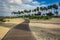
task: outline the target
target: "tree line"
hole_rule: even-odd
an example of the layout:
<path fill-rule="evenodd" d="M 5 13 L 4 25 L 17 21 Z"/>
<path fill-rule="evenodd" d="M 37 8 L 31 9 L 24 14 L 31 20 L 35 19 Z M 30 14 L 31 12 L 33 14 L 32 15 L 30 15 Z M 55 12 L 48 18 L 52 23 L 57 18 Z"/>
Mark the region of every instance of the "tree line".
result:
<path fill-rule="evenodd" d="M 55 16 L 53 15 L 58 16 L 58 12 L 59 14 L 58 10 L 60 5 L 60 2 L 57 4 L 48 5 L 47 7 L 43 6 L 45 7 L 36 7 L 35 9 L 31 10 L 26 10 L 26 9 L 22 11 L 14 12 L 13 10 L 12 14 L 21 14 L 28 13 L 26 14 L 31 13 L 35 12 L 35 13 L 31 15 L 36 15 L 49 16 Z M 42 15 L 42 13 L 43 11 L 44 13 Z M 54 11 L 53 12 L 53 10 L 54 10 Z M 50 12 L 47 12 L 48 11 Z M 41 12 L 41 11 L 42 11 L 42 12 Z"/>

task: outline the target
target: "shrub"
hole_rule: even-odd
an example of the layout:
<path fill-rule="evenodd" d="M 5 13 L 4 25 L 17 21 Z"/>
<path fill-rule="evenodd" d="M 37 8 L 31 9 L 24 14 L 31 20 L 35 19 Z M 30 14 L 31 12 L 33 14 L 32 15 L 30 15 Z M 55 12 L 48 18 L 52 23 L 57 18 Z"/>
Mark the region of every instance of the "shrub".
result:
<path fill-rule="evenodd" d="M 7 21 L 2 18 L 0 18 L 0 22 L 4 22 Z"/>
<path fill-rule="evenodd" d="M 46 20 L 53 18 L 50 16 L 43 16 L 43 19 Z"/>

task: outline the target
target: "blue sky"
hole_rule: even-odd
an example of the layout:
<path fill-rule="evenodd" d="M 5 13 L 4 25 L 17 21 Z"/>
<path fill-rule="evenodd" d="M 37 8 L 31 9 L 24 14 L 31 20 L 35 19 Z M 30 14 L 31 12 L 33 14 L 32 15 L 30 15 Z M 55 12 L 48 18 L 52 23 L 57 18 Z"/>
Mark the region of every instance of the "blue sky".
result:
<path fill-rule="evenodd" d="M 58 2 L 60 2 L 60 0 L 35 0 L 35 1 L 42 2 L 44 1 L 46 5 L 47 4 L 50 4 Z"/>
<path fill-rule="evenodd" d="M 60 2 L 60 0 L 0 0 L 0 16 L 3 16 L 1 15 L 6 16 L 10 16 L 12 11 L 18 11 L 19 10 L 20 11 L 25 9 L 29 10 L 27 9 L 33 9 L 37 7 L 38 6 L 47 6 L 47 5 L 56 3 Z"/>

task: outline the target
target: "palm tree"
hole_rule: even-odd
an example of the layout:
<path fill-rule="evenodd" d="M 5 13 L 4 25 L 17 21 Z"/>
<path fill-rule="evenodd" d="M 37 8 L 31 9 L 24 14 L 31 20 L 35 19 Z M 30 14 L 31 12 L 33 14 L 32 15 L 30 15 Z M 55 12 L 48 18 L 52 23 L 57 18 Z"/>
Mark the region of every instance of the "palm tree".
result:
<path fill-rule="evenodd" d="M 39 7 L 37 7 L 36 10 L 39 11 Z"/>
<path fill-rule="evenodd" d="M 51 5 L 48 6 L 49 12 L 51 10 L 52 11 L 53 6 Z"/>
<path fill-rule="evenodd" d="M 46 7 L 43 8 L 47 11 L 49 9 Z"/>
<path fill-rule="evenodd" d="M 48 9 L 49 8 L 45 7 L 43 8 L 45 13 L 44 12 L 45 15 L 45 17 Z"/>
<path fill-rule="evenodd" d="M 60 3 L 59 1 L 59 5 L 60 7 Z"/>
<path fill-rule="evenodd" d="M 35 13 L 34 15 L 35 15 L 37 10 L 36 9 L 36 8 L 31 11 Z"/>
<path fill-rule="evenodd" d="M 24 13 L 24 11 L 20 11 L 21 15 L 22 14 L 24 14 Z M 24 15 L 23 15 L 23 19 L 24 17 Z"/>
<path fill-rule="evenodd" d="M 21 13 L 21 12 L 22 11 L 18 11 L 17 13 L 19 17 Z"/>
<path fill-rule="evenodd" d="M 39 7 L 41 8 L 39 9 L 43 11 L 44 10 L 43 7 Z"/>
<path fill-rule="evenodd" d="M 28 10 L 28 13 L 32 13 L 32 10 Z M 31 17 L 31 14 L 30 15 Z"/>
<path fill-rule="evenodd" d="M 16 12 L 12 11 L 14 12 L 11 13 L 17 16 L 20 14 L 20 11 Z"/>
<path fill-rule="evenodd" d="M 36 12 L 36 9 L 34 9 L 33 12 Z"/>
<path fill-rule="evenodd" d="M 58 11 L 55 11 L 56 16 L 58 16 Z"/>
<path fill-rule="evenodd" d="M 58 5 L 54 4 L 53 5 L 52 7 L 57 10 L 58 9 Z"/>
<path fill-rule="evenodd" d="M 20 13 L 24 14 L 24 12 L 22 10 Z"/>
<path fill-rule="evenodd" d="M 20 10 L 19 12 L 18 10 L 17 14 L 21 14 Z"/>
<path fill-rule="evenodd" d="M 27 10 L 25 8 L 24 12 L 27 13 Z"/>
<path fill-rule="evenodd" d="M 13 11 L 12 14 L 16 14 L 18 13 Z"/>
<path fill-rule="evenodd" d="M 36 10 L 37 11 L 35 15 L 41 15 L 40 8 L 41 7 L 37 7 Z"/>
<path fill-rule="evenodd" d="M 44 12 L 43 14 L 45 14 L 44 17 L 46 15 L 45 12 L 49 9 L 46 7 L 40 7 L 40 10 Z"/>
<path fill-rule="evenodd" d="M 37 15 L 41 15 L 41 12 L 38 12 Z"/>
<path fill-rule="evenodd" d="M 43 13 L 44 8 L 43 10 L 43 7 L 40 7 L 40 9 Z"/>
<path fill-rule="evenodd" d="M 31 11 L 32 10 L 29 10 L 29 14 Z"/>
<path fill-rule="evenodd" d="M 58 11 L 57 12 L 58 9 L 58 5 L 54 4 L 53 3 L 53 8 L 56 10 L 54 11 L 57 17 Z"/>

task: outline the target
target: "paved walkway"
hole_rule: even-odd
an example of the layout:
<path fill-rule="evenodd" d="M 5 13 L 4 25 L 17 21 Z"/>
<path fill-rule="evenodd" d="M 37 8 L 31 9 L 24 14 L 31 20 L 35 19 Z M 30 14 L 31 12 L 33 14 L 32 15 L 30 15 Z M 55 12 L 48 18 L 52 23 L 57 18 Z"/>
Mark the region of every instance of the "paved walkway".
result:
<path fill-rule="evenodd" d="M 36 40 L 31 32 L 30 28 L 29 27 L 29 20 L 25 19 L 26 20 L 22 23 L 16 26 L 9 31 L 2 40 Z"/>

